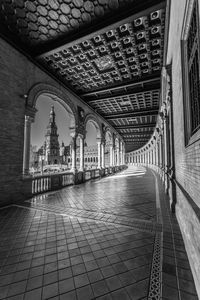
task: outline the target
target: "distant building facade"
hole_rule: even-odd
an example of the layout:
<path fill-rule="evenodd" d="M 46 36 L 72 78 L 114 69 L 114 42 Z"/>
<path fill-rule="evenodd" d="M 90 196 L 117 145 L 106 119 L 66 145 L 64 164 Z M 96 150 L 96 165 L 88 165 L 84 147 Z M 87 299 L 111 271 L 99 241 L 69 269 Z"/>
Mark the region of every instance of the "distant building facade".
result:
<path fill-rule="evenodd" d="M 71 145 L 65 145 L 63 141 L 60 146 L 58 138 L 59 136 L 58 131 L 55 119 L 55 115 L 54 106 L 51 107 L 51 108 L 48 126 L 47 125 L 47 130 L 44 143 L 37 151 L 35 146 L 31 146 L 31 153 L 30 166 L 35 168 L 47 165 L 66 165 L 69 170 L 71 167 Z M 96 169 L 98 165 L 98 150 L 97 145 L 93 145 L 89 146 L 85 142 L 84 149 L 84 169 Z M 76 151 L 76 168 L 79 169 L 80 163 L 80 149 L 78 145 Z M 106 146 L 105 157 L 105 165 L 109 166 L 109 152 Z"/>

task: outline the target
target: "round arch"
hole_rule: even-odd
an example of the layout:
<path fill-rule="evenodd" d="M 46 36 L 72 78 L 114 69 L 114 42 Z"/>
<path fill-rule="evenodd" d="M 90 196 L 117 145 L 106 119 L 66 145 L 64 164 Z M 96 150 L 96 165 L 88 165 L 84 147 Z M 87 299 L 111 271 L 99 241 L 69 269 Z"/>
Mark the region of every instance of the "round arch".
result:
<path fill-rule="evenodd" d="M 73 129 L 77 128 L 78 124 L 78 119 L 77 110 L 75 106 L 70 99 L 67 93 L 62 91 L 58 88 L 57 87 L 47 83 L 38 83 L 31 88 L 28 93 L 27 98 L 26 108 L 29 109 L 35 109 L 37 100 L 38 99 L 40 95 L 44 94 L 50 97 L 52 100 L 57 101 L 65 108 L 69 115 L 70 119 L 70 128 L 74 128 Z"/>
<path fill-rule="evenodd" d="M 113 136 L 109 128 L 110 127 L 106 127 L 105 132 L 105 140 L 109 139 L 108 140 L 110 141 L 111 145 L 113 145 Z"/>
<path fill-rule="evenodd" d="M 86 132 L 86 127 L 87 123 L 90 123 L 88 122 L 92 123 L 95 128 L 97 132 L 97 138 L 102 138 L 102 132 L 101 127 L 99 123 L 96 119 L 94 115 L 92 114 L 90 114 L 86 115 L 86 117 L 84 123 L 84 128 Z"/>

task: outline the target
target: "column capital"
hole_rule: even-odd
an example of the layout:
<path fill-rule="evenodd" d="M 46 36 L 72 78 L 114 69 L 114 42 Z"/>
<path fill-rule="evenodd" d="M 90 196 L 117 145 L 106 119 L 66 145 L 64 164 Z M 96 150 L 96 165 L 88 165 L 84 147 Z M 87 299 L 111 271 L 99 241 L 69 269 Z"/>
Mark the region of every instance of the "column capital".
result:
<path fill-rule="evenodd" d="M 30 124 L 34 122 L 34 118 L 32 116 L 26 115 L 25 116 L 25 123 L 29 123 Z"/>
<path fill-rule="evenodd" d="M 37 109 L 34 107 L 28 106 L 28 104 L 25 108 L 25 117 L 27 117 L 31 118 L 32 121 L 30 122 L 34 122 L 36 111 L 37 113 Z"/>
<path fill-rule="evenodd" d="M 96 140 L 98 145 L 100 143 L 101 145 L 102 141 L 102 138 L 97 138 Z"/>
<path fill-rule="evenodd" d="M 85 135 L 80 133 L 77 133 L 77 137 L 81 139 L 85 139 Z"/>

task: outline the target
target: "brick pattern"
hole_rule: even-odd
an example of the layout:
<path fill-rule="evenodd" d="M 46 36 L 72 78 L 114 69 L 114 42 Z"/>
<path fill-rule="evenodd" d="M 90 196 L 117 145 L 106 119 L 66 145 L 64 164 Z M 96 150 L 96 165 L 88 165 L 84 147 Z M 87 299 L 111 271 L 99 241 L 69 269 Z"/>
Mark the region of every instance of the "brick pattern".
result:
<path fill-rule="evenodd" d="M 181 7 L 178 1 L 172 2 L 171 8 L 168 55 L 167 60 L 169 62 L 173 60 L 172 67 L 172 82 L 174 123 L 175 157 L 176 179 L 182 189 L 177 186 L 177 199 L 176 212 L 178 220 L 184 239 L 189 259 L 192 269 L 199 296 L 200 294 L 200 282 L 199 278 L 200 266 L 199 260 L 200 254 L 200 239 L 199 235 L 200 229 L 200 220 L 199 216 L 200 200 L 199 193 L 200 195 L 200 174 L 199 170 L 200 164 L 200 153 L 199 140 L 198 140 L 192 144 L 185 147 L 184 130 L 184 115 L 183 94 L 184 93 L 182 79 L 182 67 L 180 42 L 185 10 L 186 1 L 181 1 Z M 181 191 L 181 189 L 187 193 L 192 199 L 196 205 L 192 204 L 186 194 Z"/>
<path fill-rule="evenodd" d="M 61 94 L 68 94 L 75 107 L 79 106 L 83 108 L 86 115 L 94 112 L 89 107 L 83 104 L 77 97 L 46 73 L 41 70 L 23 55 L 3 40 L 0 38 L 0 51 L 1 55 L 0 66 L 0 97 L 1 101 L 0 106 L 0 125 L 1 129 L 0 144 L 0 159 L 1 163 L 0 168 L 0 206 L 26 199 L 30 196 L 31 186 L 29 181 L 22 181 L 23 152 L 24 142 L 24 127 L 25 105 L 25 99 L 23 96 L 28 93 L 33 86 L 40 83 L 42 83 L 45 88 L 45 83 L 59 90 Z M 107 127 L 107 123 L 98 116 L 96 116 L 97 122 L 102 123 Z"/>

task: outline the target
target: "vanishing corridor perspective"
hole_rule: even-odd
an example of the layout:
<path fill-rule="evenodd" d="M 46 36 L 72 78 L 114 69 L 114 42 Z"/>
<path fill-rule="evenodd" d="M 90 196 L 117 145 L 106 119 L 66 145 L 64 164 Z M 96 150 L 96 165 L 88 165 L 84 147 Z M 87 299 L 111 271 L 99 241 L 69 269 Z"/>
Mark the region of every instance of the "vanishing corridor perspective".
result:
<path fill-rule="evenodd" d="M 0 299 L 84 299 L 161 299 L 161 288 L 163 299 L 178 299 L 178 294 L 184 299 L 198 299 L 182 237 L 175 216 L 171 216 L 168 199 L 164 195 L 159 179 L 154 172 L 142 167 L 133 166 L 118 174 L 101 179 L 94 180 L 77 186 L 67 187 L 61 190 L 37 196 L 20 204 L 15 204 L 0 211 L 1 221 L 1 248 Z"/>
<path fill-rule="evenodd" d="M 61 299 L 96 300 L 200 300 L 200 0 L 0 0 L 0 299 L 21 300 Z"/>

